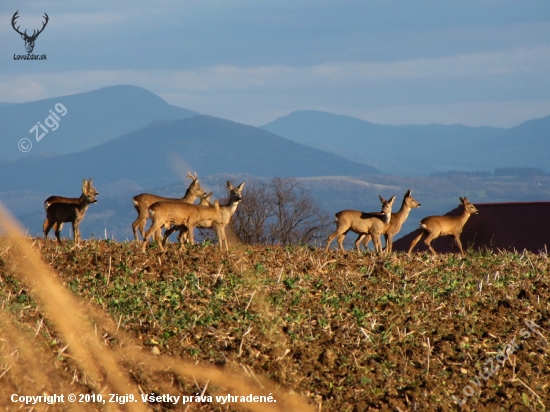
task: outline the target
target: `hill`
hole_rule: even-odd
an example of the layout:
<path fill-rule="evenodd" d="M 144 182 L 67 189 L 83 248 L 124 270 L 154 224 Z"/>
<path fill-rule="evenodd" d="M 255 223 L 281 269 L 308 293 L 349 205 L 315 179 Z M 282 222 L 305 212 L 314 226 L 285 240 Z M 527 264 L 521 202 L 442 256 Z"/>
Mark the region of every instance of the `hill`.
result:
<path fill-rule="evenodd" d="M 92 176 L 97 186 L 121 180 L 129 180 L 144 188 L 157 187 L 180 179 L 179 171 L 185 175 L 187 170 L 193 170 L 201 175 L 221 173 L 247 173 L 259 176 L 298 176 L 357 175 L 363 173 L 378 173 L 375 168 L 348 160 L 333 154 L 299 144 L 257 128 L 209 116 L 197 116 L 181 120 L 157 121 L 145 127 L 81 152 L 47 158 L 28 158 L 0 165 L 0 175 L 12 177 L 0 182 L 0 191 L 22 190 L 73 191 L 79 187 L 81 178 Z"/>
<path fill-rule="evenodd" d="M 140 87 L 120 85 L 77 94 L 52 98 L 26 103 L 0 105 L 0 160 L 6 161 L 50 154 L 64 154 L 82 151 L 134 130 L 138 129 L 156 120 L 184 119 L 198 114 L 194 112 L 170 105 L 158 96 Z M 25 137 L 32 142 L 32 149 L 24 153 L 18 149 L 18 142 Z M 44 133 L 38 122 L 48 131 L 37 143 L 36 137 Z M 46 117 L 56 115 L 60 120 L 46 120 Z M 29 132 L 36 125 L 36 130 Z"/>
<path fill-rule="evenodd" d="M 141 407 L 157 411 L 186 409 L 166 403 L 143 402 L 139 393 L 186 396 L 199 393 L 213 399 L 184 406 L 192 410 L 219 409 L 269 411 L 456 410 L 458 404 L 480 411 L 543 409 L 550 401 L 548 382 L 548 298 L 547 255 L 471 253 L 464 259 L 452 254 L 435 258 L 425 254 L 380 256 L 330 252 L 304 247 L 237 247 L 221 254 L 217 245 L 199 245 L 179 254 L 173 244 L 165 254 L 150 246 L 144 253 L 137 244 L 90 240 L 77 248 L 31 238 L 22 250 L 2 238 L 0 252 L 3 270 L 0 296 L 6 311 L 1 320 L 4 332 L 0 355 L 11 361 L 4 371 L 0 394 L 7 400 L 17 387 L 20 393 L 32 393 L 38 380 L 48 393 L 107 394 L 123 383 Z M 270 396 L 277 401 L 270 404 L 222 404 L 215 396 L 239 393 Z M 33 264 L 38 254 L 55 275 Z M 70 306 L 54 311 L 66 295 L 71 295 Z M 95 403 L 82 403 L 81 410 L 97 410 Z M 83 363 L 78 356 L 89 347 L 90 356 Z"/>
<path fill-rule="evenodd" d="M 402 175 L 424 175 L 438 171 L 457 170 L 471 171 L 478 170 L 491 170 L 496 168 L 513 166 L 536 167 L 548 172 L 550 160 L 550 144 L 547 137 L 550 133 L 550 116 L 542 119 L 535 119 L 513 128 L 507 129 L 488 127 L 468 127 L 460 125 L 404 125 L 400 126 L 380 125 L 350 117 L 315 111 L 297 111 L 263 126 L 263 129 L 298 142 L 332 152 L 353 160 L 369 164 L 387 173 Z"/>

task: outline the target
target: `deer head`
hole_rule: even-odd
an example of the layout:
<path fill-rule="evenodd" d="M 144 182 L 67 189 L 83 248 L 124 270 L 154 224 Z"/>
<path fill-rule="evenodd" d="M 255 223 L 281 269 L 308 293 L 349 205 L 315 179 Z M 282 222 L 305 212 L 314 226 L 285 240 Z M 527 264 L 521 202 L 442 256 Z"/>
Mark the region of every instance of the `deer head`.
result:
<path fill-rule="evenodd" d="M 16 21 L 18 17 L 18 11 L 16 11 L 12 18 L 12 26 L 17 33 L 19 33 L 25 42 L 25 46 L 28 54 L 33 52 L 35 42 L 39 34 L 43 31 L 47 24 L 49 19 L 48 15 L 45 13 L 44 17 L 46 22 L 43 23 L 43 27 L 39 30 L 33 30 L 33 34 L 30 36 L 27 35 L 27 29 L 25 32 L 21 32 L 19 29 L 20 26 L 15 27 Z"/>

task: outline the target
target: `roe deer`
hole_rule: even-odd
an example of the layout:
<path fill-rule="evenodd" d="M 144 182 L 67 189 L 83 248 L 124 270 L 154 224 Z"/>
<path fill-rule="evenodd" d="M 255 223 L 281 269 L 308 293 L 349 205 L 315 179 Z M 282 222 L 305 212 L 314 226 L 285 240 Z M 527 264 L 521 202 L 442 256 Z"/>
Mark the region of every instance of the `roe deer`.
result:
<path fill-rule="evenodd" d="M 408 252 L 409 255 L 416 244 L 420 241 L 422 237 L 425 237 L 424 243 L 428 246 L 429 250 L 435 255 L 437 254 L 431 245 L 431 242 L 438 237 L 452 235 L 462 255 L 464 255 L 464 253 L 460 239 L 460 235 L 464 226 L 471 214 L 477 214 L 478 211 L 474 205 L 470 203 L 466 197 L 459 197 L 463 208 L 462 214 L 458 216 L 430 216 L 421 220 L 420 224 L 421 232 L 412 242 Z"/>
<path fill-rule="evenodd" d="M 227 184 L 230 194 L 229 202 L 221 207 L 216 200 L 214 206 L 205 206 L 175 202 L 160 201 L 150 206 L 149 211 L 150 216 L 153 223 L 145 234 L 143 245 L 144 251 L 149 237 L 164 225 L 183 225 L 187 227 L 190 244 L 194 244 L 194 228 L 198 225 L 204 223 L 205 225 L 211 222 L 211 226 L 215 229 L 221 249 L 225 243 L 226 250 L 229 250 L 225 233 L 225 229 L 242 198 L 242 190 L 244 186 L 244 182 L 236 188 L 228 181 Z M 163 242 L 159 244 L 160 249 L 164 250 L 163 244 L 166 239 L 166 233 Z M 180 248 L 184 247 L 184 243 L 180 243 Z"/>
<path fill-rule="evenodd" d="M 350 230 L 359 234 L 367 234 L 372 237 L 376 252 L 381 252 L 382 248 L 380 239 L 380 235 L 385 231 L 391 220 L 391 211 L 393 203 L 395 199 L 395 195 L 388 201 L 381 196 L 379 196 L 382 205 L 382 209 L 380 213 L 375 212 L 367 213 L 356 210 L 344 210 L 336 213 L 335 218 L 337 225 L 336 231 L 329 236 L 327 240 L 327 244 L 325 251 L 329 250 L 330 245 L 335 238 L 338 237 L 338 243 L 342 251 L 345 251 L 343 244 L 345 236 Z"/>
<path fill-rule="evenodd" d="M 51 228 L 55 225 L 55 235 L 59 243 L 62 244 L 60 233 L 65 222 L 72 222 L 73 236 L 76 245 L 79 242 L 80 236 L 79 226 L 90 204 L 98 202 L 93 194 L 83 193 L 82 199 L 78 204 L 70 203 L 63 203 L 61 202 L 50 204 L 46 211 L 46 221 L 44 224 L 44 236 L 46 240 Z"/>
<path fill-rule="evenodd" d="M 56 203 L 78 204 L 82 202 L 85 195 L 89 197 L 95 197 L 99 195 L 92 183 L 94 178 L 90 178 L 89 180 L 83 179 L 82 190 L 82 195 L 78 198 L 71 198 L 59 196 L 50 196 L 44 203 L 44 207 L 46 211 L 51 204 Z M 49 221 L 47 217 L 43 224 L 43 232 L 48 225 Z M 57 229 L 57 224 L 54 224 L 53 228 L 55 232 Z"/>
<path fill-rule="evenodd" d="M 385 250 L 388 254 L 392 252 L 393 237 L 399 233 L 412 208 L 417 208 L 422 205 L 412 197 L 412 189 L 409 189 L 405 194 L 403 200 L 402 205 L 399 211 L 391 214 L 391 218 L 390 223 L 387 227 L 385 232 L 383 232 L 386 244 Z M 355 243 L 358 252 L 360 249 L 360 243 L 363 242 L 365 249 L 368 249 L 368 244 L 371 238 L 371 236 L 367 234 L 360 234 Z"/>
<path fill-rule="evenodd" d="M 188 188 L 185 194 L 182 198 L 168 198 L 152 194 L 144 193 L 133 197 L 133 203 L 138 215 L 136 219 L 132 224 L 133 233 L 136 241 L 138 241 L 137 233 L 138 229 L 142 237 L 144 236 L 147 218 L 149 217 L 148 208 L 153 204 L 160 201 L 177 201 L 191 204 L 195 202 L 196 198 L 205 194 L 204 190 L 200 187 L 196 172 L 193 176 L 189 171 L 187 177 L 187 178 L 191 178 L 192 182 Z M 155 233 L 155 238 L 160 241 L 160 232 L 161 228 L 159 228 L 157 233 Z"/>
<path fill-rule="evenodd" d="M 175 231 L 179 231 L 178 238 L 179 243 L 185 243 L 188 238 L 187 227 L 183 225 L 174 225 L 165 231 L 164 239 L 163 240 L 163 244 L 165 244 L 168 237 Z M 206 193 L 200 197 L 199 205 L 204 206 L 213 206 L 216 204 L 209 202 L 214 192 L 209 192 L 211 193 Z M 196 226 L 199 228 L 205 228 L 211 226 L 211 222 L 205 221 L 206 222 L 201 222 Z"/>

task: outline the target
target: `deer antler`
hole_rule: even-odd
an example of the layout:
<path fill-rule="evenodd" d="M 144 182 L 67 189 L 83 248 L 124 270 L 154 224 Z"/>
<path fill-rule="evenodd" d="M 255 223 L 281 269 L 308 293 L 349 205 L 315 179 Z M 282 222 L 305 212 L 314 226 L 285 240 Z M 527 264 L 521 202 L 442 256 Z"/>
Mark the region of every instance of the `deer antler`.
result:
<path fill-rule="evenodd" d="M 43 27 L 39 30 L 38 31 L 36 34 L 34 32 L 37 30 L 33 30 L 33 35 L 31 37 L 35 38 L 43 31 L 47 24 L 49 20 L 47 13 L 44 14 L 46 15 L 42 16 L 45 18 L 45 22 L 43 23 Z"/>
<path fill-rule="evenodd" d="M 16 23 L 16 19 L 20 16 L 18 16 L 18 11 L 16 11 L 13 16 L 12 19 L 12 23 L 11 21 L 12 26 L 16 32 L 23 36 L 24 35 L 26 35 L 26 30 L 24 34 L 20 31 L 19 30 L 19 25 L 16 29 L 15 25 Z"/>
<path fill-rule="evenodd" d="M 197 180 L 197 174 L 196 171 L 194 175 L 190 174 L 192 173 L 188 171 L 188 173 L 187 178 L 191 178 L 193 180 Z"/>

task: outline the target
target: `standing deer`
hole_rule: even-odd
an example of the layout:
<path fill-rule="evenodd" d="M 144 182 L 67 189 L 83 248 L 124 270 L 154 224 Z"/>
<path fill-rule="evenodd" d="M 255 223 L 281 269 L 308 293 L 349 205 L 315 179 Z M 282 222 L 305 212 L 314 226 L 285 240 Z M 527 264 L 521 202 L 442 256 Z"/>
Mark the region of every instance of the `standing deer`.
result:
<path fill-rule="evenodd" d="M 412 197 L 412 189 L 409 189 L 405 194 L 403 200 L 402 205 L 399 211 L 391 214 L 391 219 L 390 223 L 387 227 L 385 232 L 383 232 L 386 244 L 385 250 L 388 254 L 392 252 L 393 237 L 399 233 L 412 208 L 417 208 L 422 205 Z M 363 242 L 365 249 L 368 249 L 368 244 L 371 238 L 371 236 L 367 234 L 360 234 L 355 243 L 358 252 L 360 249 L 360 243 Z"/>
<path fill-rule="evenodd" d="M 89 193 L 86 189 L 86 184 L 83 182 L 83 194 L 80 199 L 79 203 L 67 203 L 59 202 L 50 204 L 46 211 L 46 220 L 44 224 L 44 236 L 46 240 L 51 228 L 55 225 L 54 231 L 57 239 L 60 244 L 62 244 L 60 233 L 65 222 L 72 222 L 73 236 L 76 245 L 79 242 L 80 236 L 79 226 L 88 208 L 91 203 L 96 203 L 95 194 Z"/>
<path fill-rule="evenodd" d="M 149 215 L 148 208 L 155 203 L 161 201 L 177 201 L 191 204 L 195 202 L 196 198 L 205 195 L 204 191 L 200 186 L 196 172 L 193 176 L 189 171 L 187 177 L 187 178 L 191 178 L 192 182 L 188 188 L 185 194 L 182 198 L 170 198 L 146 193 L 138 195 L 133 198 L 133 203 L 138 215 L 136 219 L 132 224 L 133 233 L 136 241 L 138 241 L 137 233 L 138 229 L 142 237 L 144 237 L 146 221 Z M 161 227 L 155 235 L 155 240 L 160 240 Z"/>
<path fill-rule="evenodd" d="M 433 240 L 441 236 L 454 236 L 455 241 L 462 255 L 464 255 L 464 253 L 460 239 L 460 235 L 465 225 L 471 214 L 476 214 L 479 212 L 474 205 L 470 203 L 466 197 L 459 197 L 463 211 L 461 215 L 457 216 L 430 216 L 421 220 L 420 224 L 421 232 L 412 242 L 408 252 L 410 254 L 416 244 L 420 241 L 422 237 L 425 237 L 424 242 L 433 254 L 438 255 L 431 245 Z"/>
<path fill-rule="evenodd" d="M 345 251 L 343 243 L 346 234 L 350 230 L 359 234 L 367 234 L 372 237 L 376 252 L 381 252 L 382 248 L 380 239 L 380 235 L 385 231 L 390 223 L 392 214 L 391 212 L 393 203 L 395 199 L 395 195 L 388 201 L 381 196 L 379 196 L 382 205 L 382 209 L 380 213 L 375 212 L 367 213 L 356 210 L 344 210 L 336 213 L 335 218 L 337 225 L 336 231 L 329 236 L 325 250 L 327 252 L 332 242 L 336 237 L 341 250 Z"/>
<path fill-rule="evenodd" d="M 194 228 L 200 224 L 208 225 L 209 221 L 216 232 L 220 246 L 223 250 L 223 244 L 228 251 L 228 246 L 225 232 L 225 228 L 236 210 L 239 203 L 242 199 L 242 192 L 244 185 L 244 181 L 236 189 L 228 180 L 227 184 L 230 194 L 229 200 L 227 204 L 222 206 L 216 201 L 214 206 L 204 206 L 171 201 L 173 202 L 162 201 L 154 204 L 148 210 L 153 223 L 145 234 L 143 244 L 143 250 L 145 250 L 147 241 L 150 236 L 165 225 L 183 225 L 187 227 L 190 244 L 194 244 Z M 170 230 L 168 230 L 159 246 L 164 251 L 163 245 Z M 184 243 L 180 243 L 180 248 L 184 247 Z"/>
<path fill-rule="evenodd" d="M 90 198 L 94 198 L 99 195 L 92 183 L 94 178 L 90 178 L 89 180 L 83 179 L 82 190 L 82 195 L 78 198 L 71 198 L 59 196 L 50 196 L 44 203 L 44 207 L 46 211 L 51 204 L 56 203 L 61 203 L 72 204 L 74 205 L 79 204 L 83 201 L 85 196 Z M 48 217 L 46 215 L 46 219 L 43 224 L 43 231 L 45 231 L 49 223 Z M 58 230 L 57 224 L 55 222 L 53 226 L 54 231 Z"/>
<path fill-rule="evenodd" d="M 165 233 L 163 242 L 163 246 L 165 244 L 168 237 L 175 231 L 179 231 L 178 236 L 178 240 L 180 244 L 186 242 L 188 238 L 188 231 L 186 226 L 182 225 L 175 225 L 166 230 Z M 213 192 L 210 192 L 200 196 L 199 205 L 204 206 L 215 206 L 215 204 L 210 202 Z M 198 222 L 197 228 L 204 228 L 211 227 L 211 221 Z"/>

